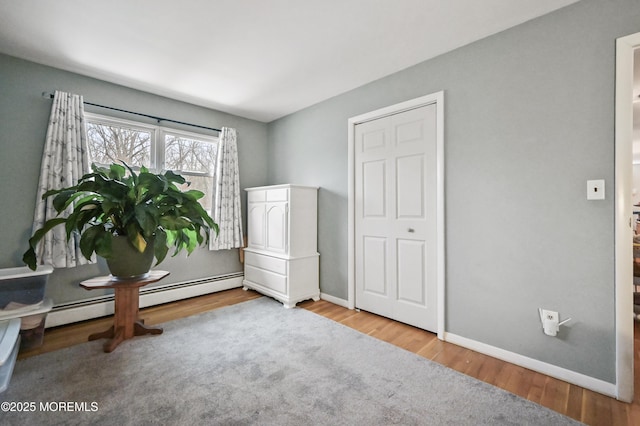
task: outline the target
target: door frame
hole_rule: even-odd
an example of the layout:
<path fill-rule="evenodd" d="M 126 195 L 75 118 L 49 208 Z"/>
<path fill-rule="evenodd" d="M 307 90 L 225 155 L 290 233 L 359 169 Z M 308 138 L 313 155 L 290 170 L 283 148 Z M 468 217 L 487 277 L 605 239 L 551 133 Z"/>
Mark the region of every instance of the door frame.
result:
<path fill-rule="evenodd" d="M 615 316 L 616 350 L 616 398 L 626 402 L 631 402 L 633 398 L 634 358 L 633 291 L 632 293 L 633 269 L 630 260 L 633 256 L 631 243 L 633 214 L 631 197 L 633 184 L 632 179 L 633 106 L 633 72 L 634 50 L 640 47 L 640 32 L 616 39 L 615 122 L 615 214 Z"/>
<path fill-rule="evenodd" d="M 355 131 L 356 125 L 427 105 L 436 105 L 436 167 L 437 205 L 436 209 L 437 239 L 437 260 L 436 265 L 437 285 L 437 336 L 440 340 L 444 340 L 445 322 L 445 254 L 444 181 L 444 92 L 440 91 L 359 115 L 348 119 L 348 278 L 348 309 L 355 309 L 356 270 L 355 265 Z"/>

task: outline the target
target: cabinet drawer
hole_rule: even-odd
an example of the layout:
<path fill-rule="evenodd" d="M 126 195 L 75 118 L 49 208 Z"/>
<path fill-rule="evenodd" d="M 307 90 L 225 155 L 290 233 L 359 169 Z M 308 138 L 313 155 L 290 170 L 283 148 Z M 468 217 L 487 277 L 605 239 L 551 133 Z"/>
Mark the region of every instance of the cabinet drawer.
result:
<path fill-rule="evenodd" d="M 255 191 L 249 191 L 247 195 L 248 199 L 248 202 L 262 202 L 266 201 L 266 191 L 262 190 L 257 190 Z"/>
<path fill-rule="evenodd" d="M 251 266 L 277 273 L 282 275 L 286 275 L 286 260 L 268 256 L 266 256 L 250 252 L 245 252 L 245 264 Z"/>
<path fill-rule="evenodd" d="M 266 197 L 267 201 L 287 201 L 288 199 L 288 188 L 282 188 L 280 189 L 271 189 L 267 191 L 266 192 Z"/>
<path fill-rule="evenodd" d="M 286 294 L 287 288 L 287 280 L 286 276 L 280 275 L 269 271 L 245 264 L 245 279 L 254 283 L 259 284 L 280 293 Z"/>

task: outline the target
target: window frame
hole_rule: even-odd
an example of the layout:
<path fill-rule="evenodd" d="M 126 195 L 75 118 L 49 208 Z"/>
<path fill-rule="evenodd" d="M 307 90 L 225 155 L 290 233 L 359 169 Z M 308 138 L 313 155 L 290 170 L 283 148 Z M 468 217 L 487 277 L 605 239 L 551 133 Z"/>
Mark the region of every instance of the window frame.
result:
<path fill-rule="evenodd" d="M 156 150 L 157 162 L 159 159 L 160 166 L 159 170 L 165 170 L 166 162 L 165 150 L 166 146 L 166 141 L 165 136 L 169 135 L 175 137 L 200 141 L 213 144 L 215 150 L 217 150 L 219 139 L 218 137 L 191 132 L 160 126 L 160 131 L 159 135 L 160 142 Z M 212 177 L 215 185 L 215 173 L 213 166 L 211 173 L 192 171 L 172 170 L 185 176 Z"/>
<path fill-rule="evenodd" d="M 165 143 L 164 135 L 169 135 L 211 143 L 217 148 L 219 137 L 207 134 L 183 130 L 166 126 L 149 124 L 142 122 L 93 113 L 89 113 L 85 112 L 85 124 L 92 123 L 96 123 L 105 125 L 124 126 L 130 127 L 135 130 L 148 131 L 151 135 L 151 147 L 150 158 L 153 165 L 146 166 L 151 170 L 160 171 L 165 171 Z M 206 176 L 207 174 L 203 172 L 184 172 L 185 174 L 201 176 Z M 214 173 L 209 176 L 213 177 Z"/>
<path fill-rule="evenodd" d="M 150 162 L 153 164 L 145 165 L 151 171 L 158 173 L 162 173 L 166 170 L 165 148 L 167 135 L 175 137 L 200 141 L 213 144 L 215 150 L 217 151 L 219 141 L 219 137 L 207 134 L 183 130 L 158 124 L 152 124 L 99 114 L 85 112 L 85 128 L 88 123 L 131 128 L 133 130 L 137 130 L 150 133 Z M 208 177 L 212 178 L 212 191 L 215 191 L 216 185 L 216 177 L 213 168 L 211 173 L 191 171 L 175 170 L 171 170 L 182 175 L 188 182 L 190 176 L 197 177 Z M 131 165 L 134 170 L 138 170 L 140 167 Z M 107 166 L 107 165 L 96 163 L 101 166 Z M 214 193 L 209 194 L 213 197 Z"/>

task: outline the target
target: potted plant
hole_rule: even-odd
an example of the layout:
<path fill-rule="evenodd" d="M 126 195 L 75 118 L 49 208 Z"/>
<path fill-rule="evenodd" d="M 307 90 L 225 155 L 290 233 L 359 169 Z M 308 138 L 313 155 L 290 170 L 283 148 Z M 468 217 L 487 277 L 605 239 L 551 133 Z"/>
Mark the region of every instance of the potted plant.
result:
<path fill-rule="evenodd" d="M 53 227 L 64 224 L 68 241 L 74 232 L 80 234 L 80 248 L 82 255 L 89 259 L 94 253 L 106 259 L 112 275 L 121 278 L 129 278 L 143 275 L 149 271 L 154 258 L 157 265 L 163 261 L 171 247 L 175 247 L 174 256 L 184 249 L 190 254 L 196 247 L 209 241 L 209 231 L 218 232 L 218 226 L 204 209 L 198 201 L 204 195 L 201 191 L 193 190 L 182 191 L 178 186 L 187 183 L 182 176 L 171 171 L 160 174 L 152 173 L 143 166 L 138 173 L 123 162 L 124 166 L 114 163 L 108 168 L 92 165 L 93 172 L 83 175 L 74 186 L 46 192 L 42 199 L 53 196 L 53 206 L 59 214 L 72 205 L 72 212 L 66 217 L 56 217 L 48 220 L 29 240 L 29 249 L 24 253 L 23 260 L 32 270 L 36 269 L 37 260 L 35 250 L 38 243 Z"/>

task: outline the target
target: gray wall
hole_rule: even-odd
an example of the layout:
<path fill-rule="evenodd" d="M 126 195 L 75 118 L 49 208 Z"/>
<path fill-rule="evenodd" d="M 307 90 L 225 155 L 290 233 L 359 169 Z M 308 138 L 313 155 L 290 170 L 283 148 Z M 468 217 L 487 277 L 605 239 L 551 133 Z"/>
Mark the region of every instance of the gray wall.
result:
<path fill-rule="evenodd" d="M 614 260 L 614 106 L 615 38 L 640 31 L 640 3 L 636 0 L 584 0 L 573 5 L 423 63 L 291 115 L 269 124 L 269 183 L 288 182 L 321 186 L 319 205 L 319 250 L 321 254 L 321 292 L 347 299 L 347 118 L 440 90 L 445 90 L 446 331 L 610 382 L 615 383 Z M 557 339 L 542 335 L 538 307 L 560 311 L 561 318 L 574 317 Z M 607 201 L 586 201 L 586 180 L 606 179 Z"/>
<path fill-rule="evenodd" d="M 263 185 L 267 182 L 267 128 L 266 124 L 138 91 L 0 54 L 0 175 L 4 181 L 0 188 L 0 217 L 4 218 L 0 226 L 0 267 L 22 266 L 21 258 L 30 237 L 41 158 L 52 101 L 41 97 L 42 92 L 61 90 L 83 95 L 86 101 L 216 128 L 224 126 L 238 129 L 238 149 L 241 174 L 240 183 L 242 188 Z M 170 271 L 171 275 L 159 284 L 174 283 L 241 271 L 237 250 L 213 252 L 201 247 L 187 259 L 184 253 L 163 262 L 160 267 Z M 103 263 L 98 264 L 68 269 L 57 269 L 52 275 L 47 288 L 47 296 L 53 298 L 55 304 L 79 300 L 100 295 L 97 291 L 88 292 L 78 287 L 79 280 L 109 273 Z M 106 110 L 86 107 L 86 111 L 107 114 Z M 124 119 L 133 117 L 120 114 Z M 243 209 L 246 198 L 243 193 Z"/>

